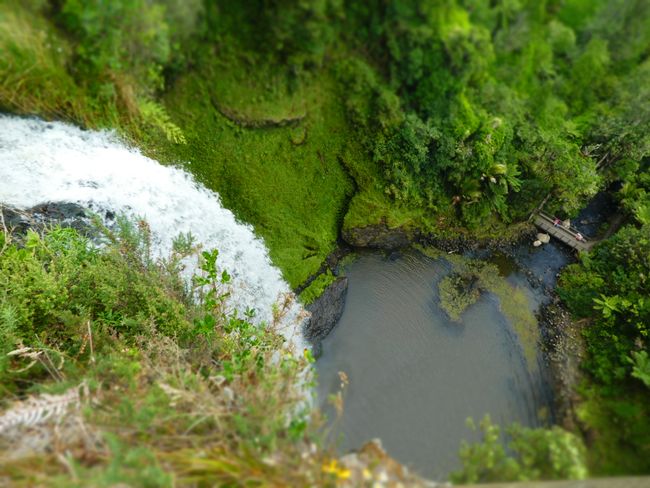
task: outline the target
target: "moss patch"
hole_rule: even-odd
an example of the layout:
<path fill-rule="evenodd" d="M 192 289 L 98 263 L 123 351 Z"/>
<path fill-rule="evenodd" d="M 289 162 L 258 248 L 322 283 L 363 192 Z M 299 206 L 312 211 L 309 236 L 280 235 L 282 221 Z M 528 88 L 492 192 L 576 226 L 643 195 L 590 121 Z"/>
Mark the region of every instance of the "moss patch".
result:
<path fill-rule="evenodd" d="M 462 274 L 456 273 L 447 276 L 439 283 L 440 301 L 441 306 L 453 321 L 459 321 L 462 313 L 471 305 L 477 301 L 480 296 L 480 292 L 476 275 L 469 273 Z"/>
<path fill-rule="evenodd" d="M 184 130 L 188 144 L 183 146 L 157 140 L 150 146 L 152 155 L 168 162 L 187 162 L 187 168 L 203 183 L 220 194 L 225 206 L 233 210 L 237 217 L 252 224 L 269 248 L 272 261 L 280 267 L 291 286 L 296 287 L 318 270 L 325 257 L 335 248 L 338 234 L 354 184 L 342 164 L 363 165 L 357 161 L 366 157 L 349 130 L 333 81 L 326 73 L 304 82 L 300 88 L 290 91 L 288 80 L 261 60 L 224 52 L 202 58 L 199 70 L 180 78 L 164 99 L 167 110 Z M 227 102 L 229 110 L 250 121 L 294 120 L 284 126 L 256 128 L 245 127 L 222 110 Z"/>
<path fill-rule="evenodd" d="M 313 280 L 310 284 L 300 295 L 300 299 L 304 305 L 308 305 L 314 302 L 325 290 L 329 286 L 338 278 L 329 270 L 326 272 L 321 274 Z"/>

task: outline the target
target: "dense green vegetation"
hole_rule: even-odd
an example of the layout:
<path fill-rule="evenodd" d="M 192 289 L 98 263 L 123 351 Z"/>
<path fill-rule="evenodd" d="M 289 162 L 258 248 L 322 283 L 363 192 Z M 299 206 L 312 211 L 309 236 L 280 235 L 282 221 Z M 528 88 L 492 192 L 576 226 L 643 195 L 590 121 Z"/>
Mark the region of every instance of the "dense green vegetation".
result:
<path fill-rule="evenodd" d="M 0 108 L 71 120 L 89 127 L 113 126 L 163 161 L 192 163 L 192 171 L 207 185 L 219 191 L 239 217 L 252 223 L 269 244 L 272 257 L 294 287 L 305 281 L 334 247 L 340 228 L 379 222 L 442 234 L 464 232 L 467 227 L 476 235 L 502 235 L 505 223 L 522 218 L 550 191 L 553 210 L 571 214 L 609 178 L 631 179 L 648 146 L 647 84 L 648 6 L 639 0 L 514 2 L 448 1 L 435 4 L 417 0 L 358 4 L 332 0 L 316 2 L 200 2 L 120 0 L 107 7 L 101 2 L 5 0 L 0 7 L 0 42 L 6 55 L 0 63 Z M 609 169 L 600 175 L 596 171 L 597 162 Z"/>
<path fill-rule="evenodd" d="M 579 437 L 558 427 L 547 429 L 542 428 L 532 429 L 513 424 L 506 431 L 508 441 L 504 442 L 500 427 L 492 423 L 490 417 L 488 415 L 479 423 L 483 441 L 473 444 L 464 443 L 459 453 L 464 467 L 450 476 L 454 483 L 486 483 L 500 481 L 517 481 L 565 479 L 585 479 L 588 473 L 586 463 L 586 449 Z M 476 430 L 475 422 L 469 421 L 470 428 Z"/>
<path fill-rule="evenodd" d="M 261 479 L 277 485 L 327 484 L 330 476 L 320 471 L 328 453 L 315 447 L 307 453 L 306 446 L 312 441 L 318 421 L 307 422 L 302 393 L 295 377 L 309 359 L 298 359 L 283 349 L 281 336 L 275 333 L 273 323 L 261 329 L 250 323 L 246 313 L 225 310 L 222 299 L 228 291 L 229 275 L 219 267 L 217 251 L 198 253 L 187 238 L 179 239 L 172 257 L 156 262 L 150 257 L 147 224 L 122 222 L 116 230 L 100 229 L 103 246 L 99 249 L 72 229 L 54 228 L 41 235 L 31 231 L 24 237 L 0 233 L 1 386 L 4 403 L 14 398 L 12 421 L 3 413 L 0 477 L 27 486 L 41 485 L 110 486 L 122 482 L 140 486 L 172 486 L 194 482 L 211 484 L 254 483 Z M 190 290 L 179 275 L 182 257 L 195 255 L 201 263 Z M 43 412 L 54 407 L 62 394 L 82 391 L 83 395 L 51 415 L 33 413 L 35 405 Z M 279 307 L 275 320 L 279 320 L 284 310 Z"/>
<path fill-rule="evenodd" d="M 650 267 L 650 224 L 639 227 L 631 226 L 625 227 L 607 241 L 601 244 L 587 256 L 583 256 L 580 264 L 572 265 L 563 273 L 560 294 L 576 316 L 588 319 L 583 330 L 589 356 L 583 364 L 590 377 L 583 387 L 584 401 L 577 412 L 585 425 L 597 433 L 591 452 L 594 466 L 607 473 L 646 472 L 650 471 L 650 426 L 646 420 L 650 414 L 650 366 L 648 362 L 648 338 L 650 319 L 650 284 L 647 277 Z"/>
<path fill-rule="evenodd" d="M 440 235 L 503 236 L 549 194 L 548 210 L 569 217 L 609 181 L 620 181 L 619 202 L 634 222 L 563 273 L 560 294 L 575 315 L 587 319 L 584 332 L 589 354 L 579 416 L 591 433 L 590 466 L 594 473 L 649 472 L 648 371 L 650 180 L 648 165 L 650 150 L 650 3 L 644 0 L 442 0 L 302 1 L 162 0 L 0 0 L 0 110 L 66 120 L 87 127 L 111 127 L 164 163 L 184 164 L 266 240 L 272 258 L 294 289 L 315 273 L 335 247 L 342 228 L 381 223 Z M 3 239 L 2 365 L 5 393 L 48 390 L 53 365 L 64 358 L 57 392 L 87 377 L 93 386 L 115 382 L 117 393 L 106 393 L 133 403 L 123 411 L 147 411 L 162 395 L 149 378 L 182 372 L 182 378 L 159 380 L 190 395 L 210 395 L 202 360 L 221 350 L 194 330 L 206 304 L 192 304 L 172 270 L 146 260 L 138 232 L 103 252 L 92 251 L 83 239 L 64 230 L 41 237 L 32 234 L 22 247 Z M 230 381 L 252 364 L 250 357 L 235 359 L 250 339 L 277 346 L 274 337 L 258 338 L 248 331 L 224 350 L 219 372 Z M 247 444 L 253 435 L 215 444 L 244 470 L 269 447 Z M 124 424 L 130 435 L 150 441 L 154 431 L 172 436 L 194 422 L 191 409 L 183 423 Z M 253 409 L 260 401 L 250 385 L 287 386 L 263 367 L 243 387 Z M 291 437 L 277 424 L 278 417 L 252 420 L 245 428 L 262 430 L 274 439 Z M 165 354 L 143 348 L 142 337 L 151 345 L 173 340 L 181 366 L 172 369 Z M 21 357 L 5 356 L 22 343 L 41 358 L 19 374 Z M 312 300 L 332 278 L 327 272 L 305 291 L 304 300 Z M 243 428 L 239 414 L 227 414 L 220 433 Z M 102 356 L 120 366 L 100 370 Z M 152 454 L 139 450 L 131 459 Z M 87 342 L 92 329 L 94 352 Z"/>

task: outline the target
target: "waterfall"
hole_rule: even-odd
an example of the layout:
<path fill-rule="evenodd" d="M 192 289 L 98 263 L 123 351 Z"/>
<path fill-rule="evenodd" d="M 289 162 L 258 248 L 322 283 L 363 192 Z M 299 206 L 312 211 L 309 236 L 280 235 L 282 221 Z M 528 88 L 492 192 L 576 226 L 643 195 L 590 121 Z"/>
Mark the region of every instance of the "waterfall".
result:
<path fill-rule="evenodd" d="M 252 307 L 257 311 L 256 321 L 271 321 L 273 304 L 284 294 L 290 291 L 279 270 L 271 264 L 265 244 L 254 233 L 252 227 L 237 221 L 233 213 L 221 205 L 219 195 L 201 185 L 187 172 L 179 168 L 162 165 L 121 142 L 115 133 L 107 131 L 86 131 L 65 123 L 22 118 L 0 114 L 0 202 L 22 208 L 27 208 L 46 202 L 72 202 L 89 208 L 101 215 L 108 212 L 125 214 L 134 218 L 144 218 L 151 228 L 154 253 L 159 256 L 167 255 L 171 251 L 173 239 L 180 233 L 190 232 L 205 249 L 219 249 L 218 264 L 232 275 L 232 291 L 229 305 L 242 311 Z M 279 330 L 299 353 L 305 346 L 297 319 L 302 308 L 296 303 Z"/>

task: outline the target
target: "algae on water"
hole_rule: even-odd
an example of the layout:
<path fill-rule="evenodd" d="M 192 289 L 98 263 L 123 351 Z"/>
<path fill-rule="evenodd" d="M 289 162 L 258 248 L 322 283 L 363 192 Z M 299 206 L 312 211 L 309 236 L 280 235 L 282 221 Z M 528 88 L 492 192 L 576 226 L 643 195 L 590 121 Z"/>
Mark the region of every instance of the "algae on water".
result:
<path fill-rule="evenodd" d="M 498 298 L 500 311 L 512 325 L 518 337 L 523 349 L 524 355 L 529 365 L 536 365 L 536 347 L 539 336 L 538 323 L 531 309 L 528 298 L 522 289 L 513 285 L 501 276 L 496 265 L 479 260 L 472 259 L 457 255 L 448 255 L 444 258 L 452 264 L 452 272 L 440 281 L 439 286 L 440 305 L 453 321 L 460 321 L 461 315 L 467 308 L 478 300 L 482 292 L 492 293 Z"/>
<path fill-rule="evenodd" d="M 475 275 L 468 273 L 452 273 L 441 280 L 439 284 L 440 298 L 440 304 L 442 308 L 453 321 L 459 321 L 462 314 L 467 308 L 478 300 L 480 296 L 480 290 L 478 286 L 478 281 Z"/>

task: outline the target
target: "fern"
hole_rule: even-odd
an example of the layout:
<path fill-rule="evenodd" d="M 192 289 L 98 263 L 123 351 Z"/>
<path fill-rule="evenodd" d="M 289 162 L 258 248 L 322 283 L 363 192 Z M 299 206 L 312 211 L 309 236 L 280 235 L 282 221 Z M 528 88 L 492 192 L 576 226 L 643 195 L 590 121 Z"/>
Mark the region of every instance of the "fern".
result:
<path fill-rule="evenodd" d="M 630 357 L 627 358 L 628 362 L 633 366 L 633 370 L 631 374 L 633 377 L 638 379 L 644 383 L 650 389 L 650 359 L 646 351 L 641 351 L 639 352 L 632 352 Z"/>
<path fill-rule="evenodd" d="M 638 204 L 634 210 L 635 217 L 642 225 L 646 225 L 650 224 L 650 204 Z"/>
<path fill-rule="evenodd" d="M 151 100 L 139 100 L 139 106 L 140 114 L 144 122 L 161 130 L 169 141 L 178 144 L 186 144 L 187 142 L 182 130 L 175 124 L 174 124 L 163 106 Z"/>
<path fill-rule="evenodd" d="M 6 411 L 0 417 L 0 435 L 6 436 L 9 432 L 22 427 L 32 427 L 44 423 L 49 420 L 58 420 L 65 416 L 70 410 L 78 409 L 81 405 L 82 391 L 85 396 L 88 395 L 86 383 L 82 383 L 80 385 L 71 388 L 59 395 L 44 394 L 30 397 L 25 400 L 15 403 L 13 407 Z"/>

